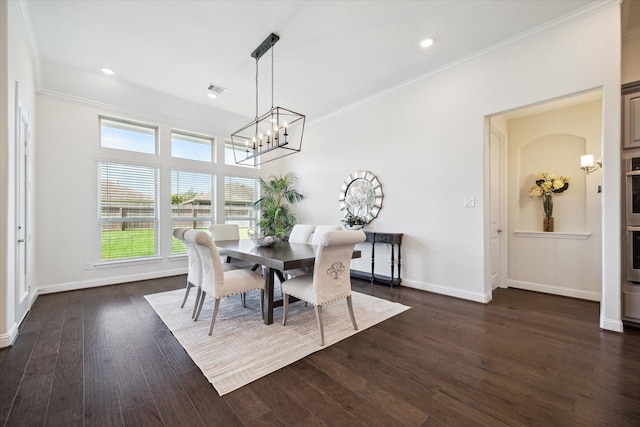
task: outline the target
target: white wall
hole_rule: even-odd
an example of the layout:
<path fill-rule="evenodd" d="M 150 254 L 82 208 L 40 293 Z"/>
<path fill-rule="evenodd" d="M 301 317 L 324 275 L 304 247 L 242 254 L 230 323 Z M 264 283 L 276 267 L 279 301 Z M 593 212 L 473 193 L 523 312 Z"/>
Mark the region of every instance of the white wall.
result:
<path fill-rule="evenodd" d="M 17 326 L 21 319 L 16 318 L 14 285 L 16 276 L 16 210 L 15 166 L 16 82 L 20 84 L 20 88 L 30 108 L 35 109 L 35 71 L 26 29 L 23 25 L 21 5 L 16 2 L 1 2 L 0 7 L 0 45 L 0 64 L 2 65 L 0 98 L 2 117 L 0 128 L 4 132 L 0 138 L 0 218 L 0 244 L 0 269 L 3 273 L 0 279 L 0 348 L 10 344 L 17 335 Z M 35 261 L 32 250 L 28 255 L 29 263 L 29 279 L 34 280 L 33 266 Z M 35 206 L 32 198 L 29 202 L 31 207 Z M 32 286 L 32 293 L 35 293 L 35 286 Z M 30 282 L 28 286 L 34 285 Z"/>
<path fill-rule="evenodd" d="M 300 191 L 309 196 L 297 209 L 301 221 L 311 223 L 332 223 L 341 219 L 336 198 L 342 181 L 353 170 L 366 169 L 379 176 L 385 197 L 380 215 L 368 228 L 375 230 L 403 232 L 403 284 L 478 301 L 488 301 L 491 297 L 485 241 L 488 235 L 488 207 L 485 203 L 486 167 L 485 116 L 599 87 L 603 89 L 603 159 L 606 167 L 603 173 L 603 229 L 605 238 L 602 255 L 591 261 L 603 264 L 603 296 L 601 327 L 620 331 L 620 184 L 619 180 L 620 84 L 620 6 L 609 4 L 605 8 L 573 22 L 527 38 L 480 57 L 459 64 L 308 125 L 302 153 L 287 161 L 284 168 L 296 171 L 300 177 Z M 463 208 L 464 197 L 475 197 L 476 208 Z"/>
<path fill-rule="evenodd" d="M 601 182 L 601 169 L 588 175 L 579 168 L 580 155 L 593 154 L 597 160 L 601 157 L 601 102 L 599 100 L 508 121 L 509 148 L 508 193 L 509 230 L 508 239 L 509 257 L 508 280 L 510 286 L 593 300 L 600 300 L 602 285 L 602 272 L 601 263 L 584 261 L 599 259 L 601 252 L 602 235 L 601 231 L 602 217 L 601 194 L 597 194 L 597 187 Z M 553 197 L 554 203 L 555 233 L 541 233 L 543 212 L 541 197 L 528 197 L 528 191 L 540 170 L 570 177 L 570 185 L 568 190 Z"/>

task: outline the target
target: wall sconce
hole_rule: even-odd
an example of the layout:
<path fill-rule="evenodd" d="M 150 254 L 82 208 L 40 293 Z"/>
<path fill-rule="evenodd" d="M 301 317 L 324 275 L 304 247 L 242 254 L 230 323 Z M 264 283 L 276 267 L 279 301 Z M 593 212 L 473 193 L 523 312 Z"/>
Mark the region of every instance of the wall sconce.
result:
<path fill-rule="evenodd" d="M 594 155 L 590 154 L 586 155 L 581 155 L 581 169 L 583 170 L 588 174 L 597 170 L 597 169 L 602 167 L 602 160 L 594 161 Z"/>

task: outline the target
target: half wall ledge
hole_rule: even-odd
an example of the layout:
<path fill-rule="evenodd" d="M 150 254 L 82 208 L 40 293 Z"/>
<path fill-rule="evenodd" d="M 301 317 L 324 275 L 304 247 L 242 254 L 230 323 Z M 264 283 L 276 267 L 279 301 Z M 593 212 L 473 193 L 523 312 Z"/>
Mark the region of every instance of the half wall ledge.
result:
<path fill-rule="evenodd" d="M 514 231 L 514 234 L 519 237 L 532 238 L 539 238 L 560 239 L 587 240 L 593 233 L 578 233 L 556 232 L 529 231 Z"/>

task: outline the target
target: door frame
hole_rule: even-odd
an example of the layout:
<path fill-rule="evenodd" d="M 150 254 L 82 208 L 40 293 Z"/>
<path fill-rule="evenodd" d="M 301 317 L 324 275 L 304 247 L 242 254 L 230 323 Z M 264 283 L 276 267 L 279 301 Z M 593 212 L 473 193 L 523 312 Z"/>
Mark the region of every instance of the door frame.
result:
<path fill-rule="evenodd" d="M 508 239 L 505 237 L 508 236 L 507 199 L 507 185 L 506 181 L 507 175 L 507 145 L 506 136 L 491 124 L 491 116 L 485 116 L 484 137 L 485 142 L 484 159 L 484 234 L 484 300 L 487 302 L 491 301 L 493 291 L 491 273 L 491 199 L 492 195 L 491 182 L 491 168 L 495 166 L 491 164 L 491 140 L 494 133 L 498 134 L 502 139 L 500 158 L 500 181 L 499 190 L 500 194 L 499 213 L 502 229 L 500 244 L 498 267 L 500 272 L 500 288 L 504 288 L 508 287 Z"/>
<path fill-rule="evenodd" d="M 503 288 L 508 288 L 507 272 L 508 240 L 507 199 L 506 187 L 507 151 L 506 136 L 495 127 L 490 125 L 489 145 L 489 149 L 493 150 L 493 145 L 492 141 L 495 136 L 499 141 L 499 165 L 497 165 L 499 171 L 498 176 L 499 181 L 498 186 L 498 191 L 499 203 L 498 207 L 499 225 L 502 231 L 499 232 L 500 244 L 498 267 L 500 278 L 498 287 Z M 490 185 L 489 199 L 494 198 L 493 191 Z M 490 164 L 490 169 L 497 166 Z M 491 169 L 489 172 L 489 179 L 491 176 Z M 490 285 L 493 291 L 492 283 Z"/>
<path fill-rule="evenodd" d="M 15 148 L 15 227 L 13 235 L 15 239 L 15 279 L 14 286 L 15 322 L 19 325 L 26 315 L 31 305 L 30 266 L 30 207 L 29 198 L 31 181 L 30 176 L 31 171 L 29 165 L 30 159 L 32 128 L 32 115 L 30 106 L 20 87 L 19 82 L 16 82 L 15 87 L 16 98 L 15 113 L 15 136 L 14 140 Z"/>

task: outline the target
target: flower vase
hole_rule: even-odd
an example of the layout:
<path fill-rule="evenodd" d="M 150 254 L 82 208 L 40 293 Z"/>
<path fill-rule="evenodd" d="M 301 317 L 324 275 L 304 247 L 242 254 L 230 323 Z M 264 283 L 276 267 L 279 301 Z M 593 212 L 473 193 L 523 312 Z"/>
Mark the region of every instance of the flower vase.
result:
<path fill-rule="evenodd" d="M 553 203 L 552 194 L 543 194 L 543 208 L 544 210 L 543 229 L 544 232 L 554 232 L 554 219 L 552 215 L 553 211 Z"/>

